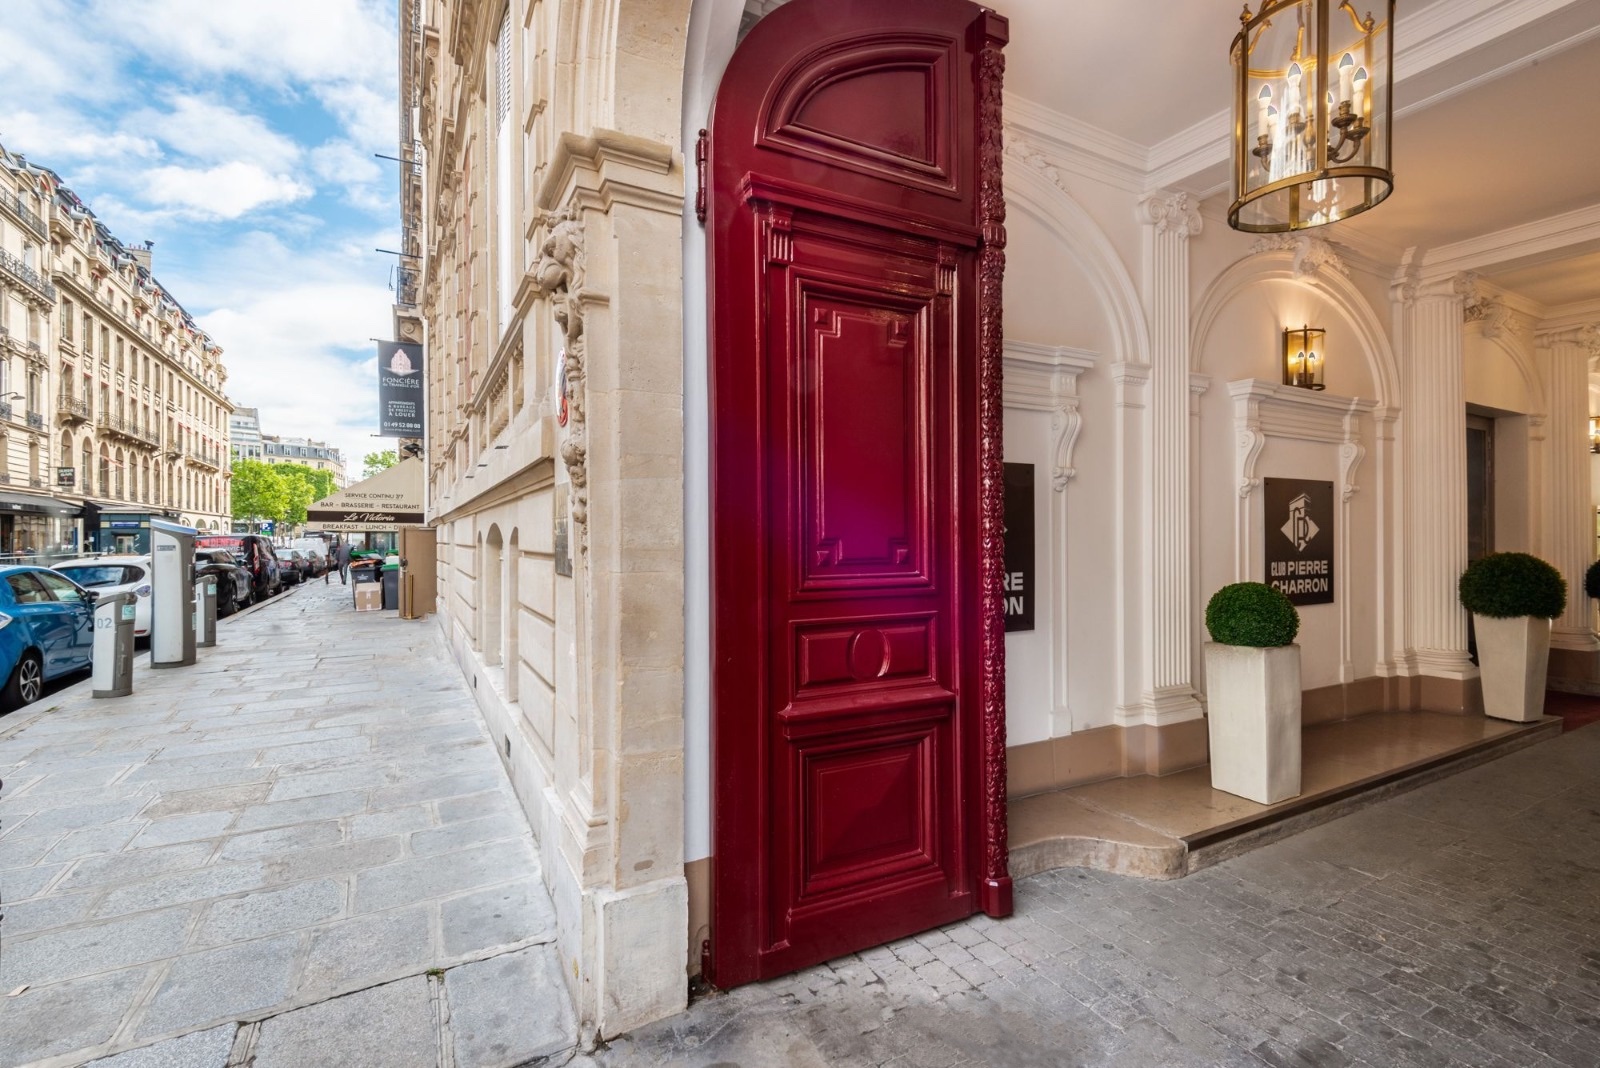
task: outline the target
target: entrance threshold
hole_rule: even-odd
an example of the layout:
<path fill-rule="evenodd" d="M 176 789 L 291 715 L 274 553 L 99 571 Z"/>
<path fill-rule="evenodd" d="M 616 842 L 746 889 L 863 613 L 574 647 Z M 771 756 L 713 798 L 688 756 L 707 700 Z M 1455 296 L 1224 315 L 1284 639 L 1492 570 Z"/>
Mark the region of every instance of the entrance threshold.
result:
<path fill-rule="evenodd" d="M 1013 800 L 1009 806 L 1012 877 L 1017 878 L 1054 868 L 1086 867 L 1150 879 L 1179 878 L 1214 863 L 1341 816 L 1372 803 L 1486 762 L 1560 733 L 1563 721 L 1553 716 L 1528 724 L 1433 712 L 1379 712 L 1348 720 L 1307 726 L 1303 731 L 1302 795 L 1268 807 L 1211 788 L 1208 766 L 1165 776 L 1116 779 Z"/>

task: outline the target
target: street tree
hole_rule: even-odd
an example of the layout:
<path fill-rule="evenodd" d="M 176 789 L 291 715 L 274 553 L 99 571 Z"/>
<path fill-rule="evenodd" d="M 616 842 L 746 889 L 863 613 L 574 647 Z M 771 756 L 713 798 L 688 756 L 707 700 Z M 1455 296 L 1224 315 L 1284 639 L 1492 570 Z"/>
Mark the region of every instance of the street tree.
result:
<path fill-rule="evenodd" d="M 232 466 L 233 476 L 230 482 L 231 511 L 234 519 L 248 521 L 256 530 L 263 521 L 282 521 L 288 513 L 290 501 L 288 483 L 270 465 L 260 461 L 247 459 L 235 461 Z"/>
<path fill-rule="evenodd" d="M 395 465 L 398 461 L 396 450 L 392 449 L 365 454 L 363 461 L 363 478 L 369 478 Z"/>

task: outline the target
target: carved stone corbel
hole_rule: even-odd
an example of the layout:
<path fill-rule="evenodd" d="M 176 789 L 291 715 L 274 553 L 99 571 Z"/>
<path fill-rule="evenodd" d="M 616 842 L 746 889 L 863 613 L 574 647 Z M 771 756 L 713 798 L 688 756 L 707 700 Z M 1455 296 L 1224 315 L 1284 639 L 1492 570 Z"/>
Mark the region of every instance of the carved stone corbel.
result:
<path fill-rule="evenodd" d="M 562 373 L 569 418 L 566 437 L 559 450 L 571 485 L 570 513 L 575 527 L 574 536 L 580 555 L 587 551 L 587 452 L 583 291 L 585 278 L 584 224 L 577 204 L 545 214 L 543 223 L 548 233 L 540 251 L 540 258 L 528 280 L 536 292 L 553 300 L 553 317 L 563 330 Z"/>
<path fill-rule="evenodd" d="M 1349 270 L 1334 245 L 1322 238 L 1304 234 L 1280 234 L 1262 237 L 1253 244 L 1252 251 L 1258 253 L 1272 251 L 1289 251 L 1293 253 L 1292 270 L 1297 279 L 1314 282 L 1319 278 L 1320 271 L 1325 267 L 1341 275 L 1348 276 Z"/>

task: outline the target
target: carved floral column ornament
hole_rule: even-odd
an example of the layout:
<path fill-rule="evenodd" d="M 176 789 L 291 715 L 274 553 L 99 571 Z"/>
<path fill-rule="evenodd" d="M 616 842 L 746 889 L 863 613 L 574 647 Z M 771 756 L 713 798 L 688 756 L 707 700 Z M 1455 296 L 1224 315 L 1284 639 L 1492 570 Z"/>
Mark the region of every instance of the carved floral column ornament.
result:
<path fill-rule="evenodd" d="M 1553 622 L 1551 647 L 1588 652 L 1600 649 L 1593 631 L 1593 610 L 1582 590 L 1586 570 L 1594 559 L 1594 515 L 1590 484 L 1591 455 L 1588 431 L 1590 359 L 1600 355 L 1600 326 L 1588 325 L 1537 331 L 1534 344 L 1541 352 L 1548 389 L 1548 484 L 1543 495 L 1546 505 L 1543 556 L 1561 572 L 1569 585 L 1565 612 Z"/>
<path fill-rule="evenodd" d="M 1317 282 L 1323 267 L 1347 278 L 1349 269 L 1332 243 L 1320 237 L 1309 234 L 1293 234 L 1285 233 L 1261 237 L 1252 245 L 1252 252 L 1259 253 L 1277 251 L 1293 252 L 1292 269 L 1296 279 L 1313 283 Z"/>
<path fill-rule="evenodd" d="M 559 371 L 569 414 L 566 435 L 560 450 L 571 487 L 571 516 L 575 527 L 574 536 L 580 554 L 587 551 L 587 511 L 588 491 L 585 398 L 585 353 L 583 295 L 585 277 L 584 226 L 579 205 L 573 204 L 561 210 L 545 213 L 544 223 L 547 233 L 531 281 L 536 291 L 552 300 L 554 318 L 562 329 L 564 340 Z"/>
<path fill-rule="evenodd" d="M 1149 312 L 1151 347 L 1150 413 L 1146 459 L 1143 466 L 1148 532 L 1146 571 L 1148 579 L 1143 605 L 1147 637 L 1141 681 L 1142 722 L 1153 727 L 1198 718 L 1201 710 L 1192 682 L 1191 423 L 1190 334 L 1188 240 L 1203 229 L 1197 198 L 1189 194 L 1161 192 L 1140 199 L 1137 215 L 1146 228 L 1144 244 L 1144 292 Z"/>
<path fill-rule="evenodd" d="M 1004 542 L 1003 398 L 1003 331 L 1002 298 L 1006 242 L 1006 207 L 1002 180 L 1004 151 L 1002 90 L 1008 29 L 1004 19 L 990 15 L 983 20 L 984 42 L 978 58 L 979 130 L 979 220 L 982 241 L 978 262 L 980 435 L 979 443 L 981 560 L 980 712 L 984 751 L 982 764 L 983 860 L 980 882 L 980 906 L 992 917 L 1012 914 L 1012 882 L 1008 868 L 1006 731 L 1005 712 L 1005 646 L 1003 600 Z"/>

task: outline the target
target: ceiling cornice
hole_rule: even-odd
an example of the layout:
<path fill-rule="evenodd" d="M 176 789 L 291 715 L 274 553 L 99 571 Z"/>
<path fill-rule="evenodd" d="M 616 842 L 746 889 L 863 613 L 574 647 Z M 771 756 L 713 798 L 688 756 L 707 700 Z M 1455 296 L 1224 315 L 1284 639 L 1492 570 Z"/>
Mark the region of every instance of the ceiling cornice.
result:
<path fill-rule="evenodd" d="M 1105 181 L 1116 187 L 1135 192 L 1145 192 L 1148 155 L 1144 148 L 1132 141 L 1008 92 L 1004 101 L 1006 123 L 1021 137 L 1050 156 L 1052 161 L 1082 176 Z"/>
<path fill-rule="evenodd" d="M 1474 271 L 1492 267 L 1524 266 L 1568 255 L 1575 246 L 1600 243 L 1600 203 L 1583 208 L 1428 250 L 1422 256 L 1420 265 L 1424 278 L 1435 278 L 1465 271 Z"/>

